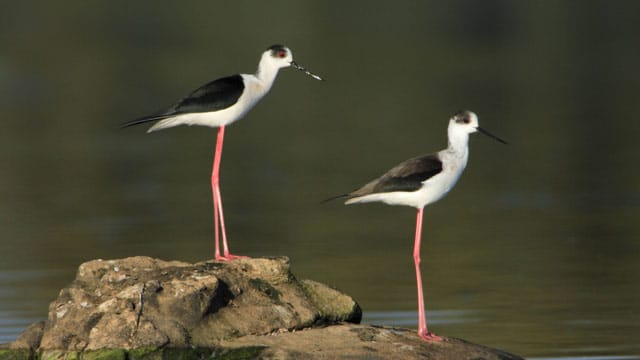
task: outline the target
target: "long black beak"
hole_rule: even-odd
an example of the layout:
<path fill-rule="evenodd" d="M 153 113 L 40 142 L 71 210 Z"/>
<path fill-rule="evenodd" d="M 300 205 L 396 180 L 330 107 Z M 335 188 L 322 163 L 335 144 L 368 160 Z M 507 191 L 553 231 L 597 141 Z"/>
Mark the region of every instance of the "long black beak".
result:
<path fill-rule="evenodd" d="M 321 77 L 317 75 L 312 73 L 308 70 L 302 66 L 298 64 L 294 61 L 290 61 L 292 62 L 290 63 L 292 67 L 303 72 L 313 78 L 317 80 L 324 81 Z"/>
<path fill-rule="evenodd" d="M 482 133 L 488 136 L 489 137 L 494 139 L 499 142 L 504 144 L 508 144 L 507 142 L 492 134 L 486 130 L 482 128 L 478 127 L 476 127 L 477 130 Z"/>

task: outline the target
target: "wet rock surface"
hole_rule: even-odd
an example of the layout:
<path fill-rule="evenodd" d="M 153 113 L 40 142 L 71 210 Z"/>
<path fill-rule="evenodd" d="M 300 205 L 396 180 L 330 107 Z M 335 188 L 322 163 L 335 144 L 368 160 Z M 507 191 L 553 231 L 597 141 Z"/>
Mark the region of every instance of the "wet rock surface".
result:
<path fill-rule="evenodd" d="M 345 358 L 356 359 L 519 359 L 514 355 L 449 338 L 439 343 L 424 343 L 412 330 L 360 325 L 361 309 L 352 298 L 326 285 L 310 280 L 299 280 L 291 273 L 288 258 L 243 259 L 222 263 L 207 261 L 193 264 L 175 261 L 166 261 L 145 257 L 132 257 L 118 260 L 94 260 L 81 265 L 73 282 L 61 291 L 57 299 L 50 304 L 47 320 L 30 326 L 15 342 L 0 346 L 0 359 L 63 359 L 76 357 L 110 359 L 158 358 L 309 359 Z"/>

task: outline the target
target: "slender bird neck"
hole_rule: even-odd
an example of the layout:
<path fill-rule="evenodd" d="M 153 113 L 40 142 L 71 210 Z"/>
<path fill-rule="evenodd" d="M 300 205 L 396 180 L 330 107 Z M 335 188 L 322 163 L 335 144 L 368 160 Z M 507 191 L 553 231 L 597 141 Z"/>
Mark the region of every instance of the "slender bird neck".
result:
<path fill-rule="evenodd" d="M 448 129 L 448 150 L 458 154 L 465 155 L 468 151 L 468 146 L 469 134 L 465 131 L 456 131 L 456 128 L 450 126 Z"/>
<path fill-rule="evenodd" d="M 259 65 L 255 75 L 258 80 L 260 80 L 266 88 L 270 88 L 273 83 L 274 82 L 279 70 L 279 68 L 275 66 L 271 66 L 263 61 L 261 61 Z"/>

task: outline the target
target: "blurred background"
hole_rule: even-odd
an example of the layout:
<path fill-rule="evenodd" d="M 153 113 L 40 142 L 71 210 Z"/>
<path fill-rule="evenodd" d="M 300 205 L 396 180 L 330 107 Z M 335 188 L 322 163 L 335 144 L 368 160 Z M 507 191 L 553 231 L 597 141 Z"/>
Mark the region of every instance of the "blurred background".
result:
<path fill-rule="evenodd" d="M 320 83 L 290 68 L 282 70 L 270 94 L 244 119 L 228 127 L 221 172 L 227 226 L 232 252 L 253 257 L 289 255 L 295 275 L 331 284 L 356 298 L 365 311 L 365 323 L 417 327 L 415 280 L 411 255 L 416 210 L 375 204 L 345 207 L 340 201 L 319 204 L 325 198 L 350 191 L 407 158 L 444 148 L 448 118 L 463 107 L 477 112 L 482 126 L 510 142 L 507 147 L 481 135 L 472 135 L 470 162 L 457 187 L 443 200 L 425 209 L 422 257 L 427 314 L 431 331 L 536 358 L 630 358 L 640 354 L 640 170 L 638 103 L 640 99 L 640 2 L 634 1 L 321 1 L 204 1 L 167 3 L 113 0 L 49 2 L 42 1 L 0 2 L 0 342 L 12 341 L 30 323 L 44 319 L 59 289 L 72 281 L 79 263 L 97 258 L 109 259 L 138 255 L 195 262 L 213 258 L 212 209 L 209 181 L 216 129 L 185 126 L 147 135 L 145 126 L 121 129 L 118 124 L 166 107 L 204 83 L 224 75 L 255 72 L 261 52 L 276 42 L 291 47 L 295 60 L 328 80 Z"/>

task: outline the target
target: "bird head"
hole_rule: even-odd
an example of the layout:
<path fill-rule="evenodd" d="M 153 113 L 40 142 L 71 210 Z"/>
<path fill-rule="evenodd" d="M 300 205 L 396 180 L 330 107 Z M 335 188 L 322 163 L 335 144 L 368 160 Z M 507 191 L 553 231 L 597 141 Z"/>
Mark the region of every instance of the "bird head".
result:
<path fill-rule="evenodd" d="M 298 64 L 293 60 L 293 56 L 291 50 L 285 46 L 281 45 L 272 45 L 264 52 L 262 58 L 261 62 L 270 66 L 278 69 L 291 66 L 292 67 L 303 72 L 309 76 L 317 80 L 324 80 L 319 76 L 312 73 L 304 67 Z"/>
<path fill-rule="evenodd" d="M 478 117 L 474 112 L 467 110 L 456 112 L 450 120 L 450 128 L 455 132 L 464 132 L 468 134 L 479 132 L 492 138 L 495 140 L 504 144 L 507 144 L 507 142 L 492 134 L 479 126 L 479 122 Z"/>

